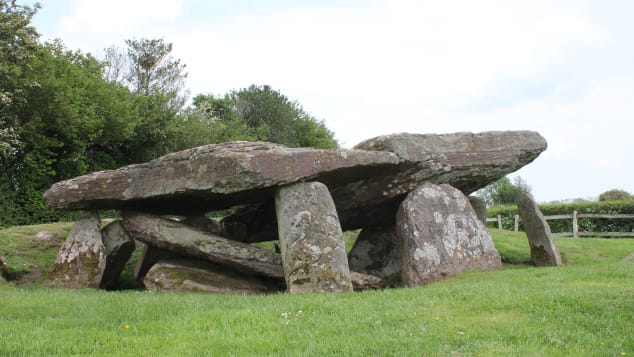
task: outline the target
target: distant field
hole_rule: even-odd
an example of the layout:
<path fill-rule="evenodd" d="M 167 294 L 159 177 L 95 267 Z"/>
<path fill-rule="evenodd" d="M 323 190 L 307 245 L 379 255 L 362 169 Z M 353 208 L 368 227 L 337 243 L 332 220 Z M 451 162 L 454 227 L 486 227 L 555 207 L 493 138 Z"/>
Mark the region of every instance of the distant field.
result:
<path fill-rule="evenodd" d="M 623 259 L 634 251 L 634 239 L 560 238 L 556 240 L 567 264 L 557 268 L 537 268 L 520 263 L 529 260 L 527 238 L 521 233 L 492 231 L 496 246 L 505 259 L 504 269 L 494 272 L 470 272 L 422 288 L 389 290 L 347 294 L 322 294 L 251 296 L 208 295 L 195 293 L 152 293 L 135 290 L 112 292 L 92 290 L 60 290 L 39 288 L 38 272 L 46 272 L 53 262 L 57 249 L 68 232 L 70 224 L 51 224 L 0 229 L 0 255 L 4 256 L 11 270 L 28 288 L 17 288 L 14 283 L 0 285 L 0 356 L 60 355 L 143 356 L 225 355 L 354 356 L 634 356 L 634 261 Z M 36 238 L 34 234 L 43 231 L 53 233 L 51 238 Z"/>

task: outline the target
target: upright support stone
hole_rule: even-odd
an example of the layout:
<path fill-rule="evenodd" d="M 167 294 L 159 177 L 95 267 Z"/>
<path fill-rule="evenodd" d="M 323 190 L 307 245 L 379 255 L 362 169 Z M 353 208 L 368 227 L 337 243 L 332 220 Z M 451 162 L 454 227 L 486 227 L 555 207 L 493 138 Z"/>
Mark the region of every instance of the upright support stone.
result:
<path fill-rule="evenodd" d="M 48 285 L 56 287 L 73 288 L 82 288 L 86 287 L 99 288 L 106 264 L 105 253 L 105 249 L 102 239 L 100 223 L 100 218 L 97 212 L 86 212 L 72 227 L 68 237 L 62 246 L 59 252 L 54 265 L 48 277 Z"/>
<path fill-rule="evenodd" d="M 477 196 L 469 196 L 468 198 L 471 205 L 476 214 L 477 218 L 486 226 L 487 222 L 486 223 L 486 218 L 487 210 L 485 201 L 481 198 Z"/>
<path fill-rule="evenodd" d="M 551 231 L 547 222 L 543 215 L 531 197 L 525 194 L 520 200 L 518 204 L 519 215 L 520 214 L 524 229 L 527 235 L 531 252 L 531 260 L 537 266 L 558 266 L 562 264 L 561 258 L 553 239 Z"/>
<path fill-rule="evenodd" d="M 314 292 L 349 292 L 353 290 L 343 236 L 336 209 L 327 187 L 323 183 L 313 182 L 294 184 L 280 188 L 276 191 L 275 202 L 283 266 L 288 289 L 291 293 Z"/>
<path fill-rule="evenodd" d="M 411 192 L 402 203 L 397 214 L 397 234 L 403 245 L 403 283 L 408 286 L 418 286 L 428 284 L 467 270 L 490 270 L 502 268 L 501 259 L 486 228 L 478 218 L 462 192 L 446 184 L 440 185 L 424 183 Z"/>
<path fill-rule="evenodd" d="M 126 263 L 135 249 L 135 245 L 134 241 L 124 229 L 121 219 L 112 222 L 102 229 L 102 239 L 105 249 L 106 263 L 100 287 L 104 289 L 112 289 L 116 287 Z"/>

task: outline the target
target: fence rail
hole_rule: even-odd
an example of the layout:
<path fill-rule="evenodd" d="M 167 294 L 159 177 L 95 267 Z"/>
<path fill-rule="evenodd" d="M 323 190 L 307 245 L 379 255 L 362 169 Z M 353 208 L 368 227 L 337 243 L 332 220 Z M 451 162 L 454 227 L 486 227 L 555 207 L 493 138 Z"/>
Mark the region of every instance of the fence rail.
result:
<path fill-rule="evenodd" d="M 634 232 L 597 232 L 579 231 L 578 219 L 583 218 L 617 219 L 634 219 L 634 214 L 578 214 L 576 210 L 569 214 L 564 214 L 544 216 L 547 221 L 549 220 L 572 219 L 572 232 L 565 232 L 553 233 L 553 236 L 582 237 L 594 237 L 598 236 L 607 237 L 634 237 Z M 502 218 L 500 214 L 497 217 L 487 218 L 486 222 L 497 222 L 498 229 L 502 229 Z M 518 231 L 521 220 L 520 215 L 514 215 L 514 231 Z"/>

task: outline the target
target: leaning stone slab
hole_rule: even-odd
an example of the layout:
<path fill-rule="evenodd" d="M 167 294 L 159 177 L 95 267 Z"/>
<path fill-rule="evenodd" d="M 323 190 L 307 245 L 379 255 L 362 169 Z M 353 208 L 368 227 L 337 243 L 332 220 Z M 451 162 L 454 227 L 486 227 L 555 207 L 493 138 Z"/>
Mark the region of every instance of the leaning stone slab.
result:
<path fill-rule="evenodd" d="M 558 266 L 562 264 L 561 257 L 555 244 L 548 224 L 541 211 L 529 195 L 524 195 L 520 200 L 518 204 L 518 208 L 524 229 L 527 235 L 531 252 L 531 260 L 537 266 Z"/>
<path fill-rule="evenodd" d="M 100 287 L 104 289 L 112 289 L 116 287 L 119 281 L 121 273 L 130 257 L 135 249 L 135 245 L 134 241 L 124 229 L 121 219 L 112 222 L 102 229 L 102 240 L 105 248 L 104 253 L 106 257 L 106 263 Z"/>
<path fill-rule="evenodd" d="M 105 248 L 102 241 L 100 222 L 99 216 L 97 212 L 86 212 L 83 216 L 74 223 L 66 240 L 60 249 L 54 265 L 48 276 L 47 285 L 54 287 L 73 288 L 99 288 L 106 264 Z"/>
<path fill-rule="evenodd" d="M 350 270 L 376 276 L 391 281 L 396 279 L 400 280 L 401 276 L 402 263 L 401 244 L 397 238 L 395 226 L 390 225 L 385 227 L 369 227 L 362 230 L 356 239 L 354 244 L 348 255 L 348 259 Z"/>
<path fill-rule="evenodd" d="M 260 247 L 231 240 L 196 229 L 175 221 L 148 214 L 132 212 L 123 212 L 124 227 L 135 239 L 159 249 L 168 250 L 178 254 L 207 260 L 215 263 L 232 267 L 240 271 L 268 277 L 283 278 L 282 263 L 280 255 Z"/>
<path fill-rule="evenodd" d="M 312 292 L 348 292 L 353 290 L 350 275 L 343 236 L 336 209 L 328 190 L 324 184 L 316 182 L 292 184 L 278 189 L 275 202 L 276 206 L 280 245 L 284 267 L 285 278 L 289 292 L 293 293 Z"/>
<path fill-rule="evenodd" d="M 477 217 L 464 194 L 455 188 L 445 184 L 441 185 L 426 183 L 419 186 L 406 197 L 397 214 L 397 234 L 403 245 L 403 283 L 408 286 L 418 286 L 444 279 L 458 273 L 469 270 L 492 270 L 502 268 L 501 259 L 486 228 Z"/>
<path fill-rule="evenodd" d="M 256 294 L 273 293 L 277 291 L 282 280 L 260 278 L 239 273 L 218 265 L 203 260 L 169 259 L 159 261 L 149 271 L 144 279 L 144 284 L 150 291 L 193 291 L 210 293 L 233 294 Z"/>

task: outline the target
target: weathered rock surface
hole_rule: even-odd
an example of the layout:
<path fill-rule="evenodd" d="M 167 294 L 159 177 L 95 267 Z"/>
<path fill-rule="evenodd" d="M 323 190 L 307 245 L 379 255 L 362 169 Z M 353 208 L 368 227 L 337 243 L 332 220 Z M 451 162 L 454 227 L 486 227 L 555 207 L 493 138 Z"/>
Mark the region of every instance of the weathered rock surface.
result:
<path fill-rule="evenodd" d="M 424 181 L 437 184 L 447 183 L 459 189 L 467 195 L 516 170 L 533 161 L 547 146 L 546 141 L 537 132 L 523 131 L 440 134 L 411 134 L 403 133 L 377 137 L 358 144 L 354 149 L 386 151 L 394 153 L 405 162 L 416 163 L 415 167 L 405 166 L 398 170 L 384 171 L 381 175 L 377 175 L 339 187 L 330 189 L 336 204 L 344 230 L 367 227 L 369 221 L 376 225 L 387 225 L 393 223 L 394 214 L 405 195 Z"/>
<path fill-rule="evenodd" d="M 221 224 L 215 220 L 204 215 L 205 214 L 199 214 L 201 215 L 189 216 L 180 222 L 184 224 L 198 229 L 206 232 L 221 236 L 225 236 L 224 230 Z"/>
<path fill-rule="evenodd" d="M 276 194 L 276 207 L 280 246 L 282 254 L 286 282 L 289 292 L 293 293 L 312 292 L 347 292 L 353 289 L 351 281 L 343 236 L 336 209 L 328 190 L 324 184 L 316 182 L 294 184 L 280 188 Z"/>
<path fill-rule="evenodd" d="M 134 276 L 136 281 L 141 284 L 143 284 L 143 281 L 147 273 L 158 261 L 175 258 L 185 258 L 170 251 L 161 249 L 145 244 L 141 243 L 143 247 L 142 250 L 141 256 L 135 268 Z"/>
<path fill-rule="evenodd" d="M 479 220 L 486 226 L 487 223 L 486 220 L 487 209 L 485 201 L 481 198 L 476 196 L 469 196 L 468 198 L 471 205 Z"/>
<path fill-rule="evenodd" d="M 186 211 L 197 211 L 201 212 L 227 208 L 235 205 L 261 201 L 265 198 L 273 198 L 275 186 L 318 178 L 322 182 L 335 185 L 374 175 L 400 164 L 401 160 L 391 153 L 356 150 L 323 150 L 304 148 L 288 148 L 282 145 L 262 142 L 232 142 L 221 144 L 213 144 L 169 154 L 144 164 L 131 165 L 115 170 L 97 172 L 54 184 L 44 195 L 45 200 L 51 208 L 59 210 L 125 208 L 153 211 L 175 212 L 182 214 Z"/>
<path fill-rule="evenodd" d="M 278 291 L 281 280 L 261 278 L 238 273 L 216 264 L 199 260 L 170 259 L 158 261 L 149 271 L 144 279 L 144 285 L 151 291 L 195 291 L 211 293 L 236 294 L 253 294 L 272 293 Z"/>
<path fill-rule="evenodd" d="M 396 230 L 394 224 L 386 227 L 374 227 L 366 228 L 361 231 L 348 255 L 348 260 L 351 271 L 373 275 L 391 281 L 401 278 L 402 261 L 401 246 L 396 234 Z"/>
<path fill-rule="evenodd" d="M 88 287 L 95 288 L 99 288 L 102 278 L 106 263 L 105 254 L 105 248 L 102 241 L 100 222 L 99 215 L 95 212 L 86 212 L 82 218 L 78 219 L 72 227 L 67 239 L 61 247 L 51 272 L 49 273 L 47 285 L 56 287 L 73 288 L 83 288 Z"/>
<path fill-rule="evenodd" d="M 375 225 L 394 224 L 394 214 L 405 195 L 422 182 L 448 183 L 468 194 L 531 162 L 546 148 L 546 142 L 538 133 L 526 131 L 509 132 L 463 133 L 437 135 L 399 134 L 378 137 L 359 144 L 355 150 L 321 150 L 306 148 L 287 148 L 279 144 L 237 142 L 209 145 L 170 154 L 144 164 L 127 166 L 116 170 L 98 172 L 54 184 L 45 194 L 45 199 L 50 208 L 62 210 L 122 208 L 150 212 L 173 213 L 185 215 L 229 208 L 233 206 L 272 201 L 276 187 L 303 181 L 318 181 L 327 185 L 336 204 L 342 227 L 347 230 Z M 246 241 L 267 239 L 274 232 L 268 231 L 263 235 L 247 235 Z M 259 220 L 270 228 L 275 226 L 269 216 L 264 216 Z M 246 232 L 259 231 L 246 225 Z"/>
<path fill-rule="evenodd" d="M 101 281 L 100 288 L 107 289 L 112 289 L 116 287 L 119 281 L 121 273 L 130 257 L 135 249 L 135 245 L 134 241 L 124 229 L 122 221 L 118 220 L 112 222 L 102 229 L 101 233 L 104 246 L 104 252 L 106 259 L 106 263 Z"/>
<path fill-rule="evenodd" d="M 477 217 L 467 199 L 462 192 L 446 184 L 440 185 L 424 183 L 411 192 L 403 202 L 397 214 L 397 234 L 403 245 L 403 283 L 408 286 L 418 286 L 437 281 L 467 270 L 490 270 L 502 268 L 501 259 L 487 230 Z"/>
<path fill-rule="evenodd" d="M 222 237 L 201 231 L 178 222 L 149 214 L 130 212 L 123 212 L 124 227 L 134 238 L 144 243 L 160 249 L 167 250 L 183 255 L 195 257 L 219 264 L 229 266 L 248 273 L 276 278 L 280 278 L 284 276 L 282 269 L 282 261 L 280 255 L 260 247 L 226 239 Z"/>
<path fill-rule="evenodd" d="M 562 264 L 561 257 L 555 244 L 548 224 L 538 207 L 529 195 L 524 195 L 520 200 L 518 204 L 518 208 L 524 229 L 527 235 L 531 252 L 531 260 L 537 266 L 558 266 Z"/>
<path fill-rule="evenodd" d="M 368 274 L 356 272 L 350 272 L 351 281 L 353 286 L 353 291 L 359 291 L 385 288 L 388 286 L 387 282 L 379 277 Z"/>
<path fill-rule="evenodd" d="M 275 203 L 273 198 L 264 202 L 244 206 L 232 214 L 222 219 L 221 223 L 224 229 L 227 238 L 247 243 L 270 241 L 278 240 L 278 231 L 275 210 Z"/>

